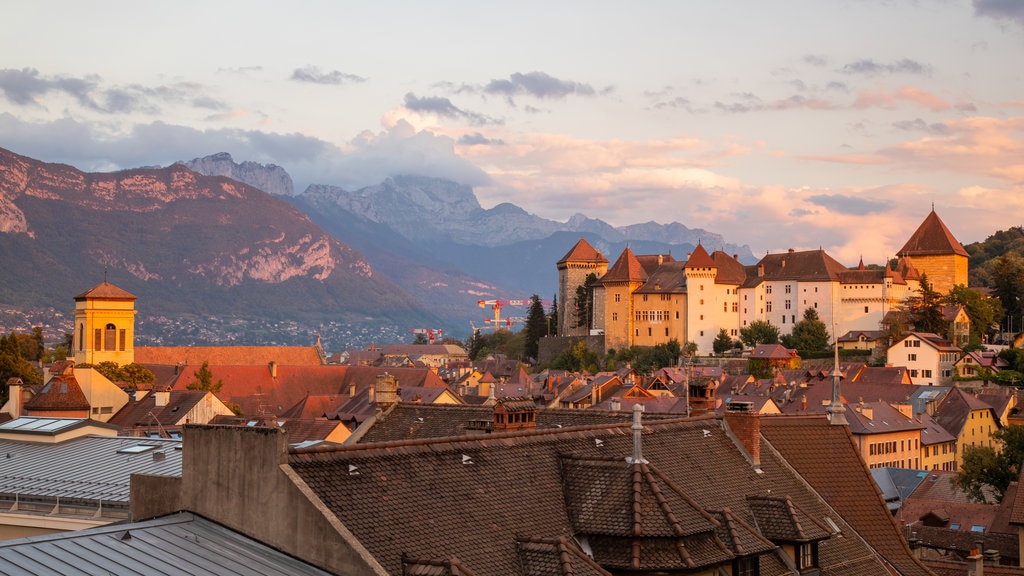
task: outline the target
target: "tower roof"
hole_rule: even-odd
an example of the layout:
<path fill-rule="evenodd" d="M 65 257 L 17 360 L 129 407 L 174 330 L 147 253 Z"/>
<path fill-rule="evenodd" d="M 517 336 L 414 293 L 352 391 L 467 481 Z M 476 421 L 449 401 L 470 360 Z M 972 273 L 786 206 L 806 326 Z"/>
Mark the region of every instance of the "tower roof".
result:
<path fill-rule="evenodd" d="M 970 256 L 948 229 L 933 209 L 903 247 L 896 255 L 901 256 L 958 255 L 966 257 Z"/>
<path fill-rule="evenodd" d="M 703 247 L 699 241 L 698 244 L 688 258 L 685 267 L 688 268 L 711 268 L 716 267 L 716 263 Z"/>
<path fill-rule="evenodd" d="M 606 263 L 609 261 L 604 256 L 583 238 L 581 238 L 566 255 L 561 258 L 556 264 L 561 265 L 570 261 L 581 262 L 601 262 Z"/>
<path fill-rule="evenodd" d="M 645 282 L 648 275 L 640 261 L 634 254 L 629 247 L 626 247 L 620 256 L 608 271 L 601 279 L 601 283 L 612 282 Z"/>
<path fill-rule="evenodd" d="M 106 281 L 105 281 L 75 296 L 73 300 L 78 301 L 89 299 L 124 300 L 135 300 L 136 296 Z"/>

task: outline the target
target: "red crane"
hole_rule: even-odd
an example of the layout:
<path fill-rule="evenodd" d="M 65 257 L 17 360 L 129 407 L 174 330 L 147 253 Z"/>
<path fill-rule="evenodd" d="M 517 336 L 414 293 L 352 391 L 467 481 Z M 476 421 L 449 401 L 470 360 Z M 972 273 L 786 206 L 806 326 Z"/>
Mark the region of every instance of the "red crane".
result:
<path fill-rule="evenodd" d="M 485 322 L 492 325 L 495 331 L 502 325 L 501 314 L 501 309 L 506 306 L 514 306 L 527 307 L 532 304 L 532 299 L 487 299 L 485 300 L 478 300 L 478 305 L 481 309 L 491 305 L 493 312 L 493 319 L 485 319 Z M 512 322 L 521 321 L 525 321 L 525 318 L 510 318 L 505 324 L 506 328 L 511 327 Z M 546 307 L 550 306 L 550 302 L 541 300 L 542 306 Z"/>
<path fill-rule="evenodd" d="M 426 335 L 429 342 L 432 343 L 443 338 L 443 329 L 433 329 L 413 328 L 407 332 L 417 334 L 422 334 Z"/>

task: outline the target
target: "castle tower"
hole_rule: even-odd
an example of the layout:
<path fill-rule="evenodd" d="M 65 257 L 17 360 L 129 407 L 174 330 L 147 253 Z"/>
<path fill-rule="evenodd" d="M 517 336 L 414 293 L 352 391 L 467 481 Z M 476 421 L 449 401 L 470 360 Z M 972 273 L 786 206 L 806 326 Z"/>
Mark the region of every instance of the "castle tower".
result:
<path fill-rule="evenodd" d="M 73 347 L 73 356 L 76 363 L 97 364 L 104 361 L 111 361 L 121 365 L 134 363 L 134 320 L 136 312 L 134 308 L 136 296 L 105 281 L 100 284 L 75 296 Z"/>
<path fill-rule="evenodd" d="M 605 274 L 608 268 L 608 260 L 597 250 L 590 245 L 585 239 L 581 238 L 565 256 L 556 263 L 559 277 L 558 296 L 558 333 L 562 336 L 588 335 L 588 326 L 577 326 L 577 312 L 575 306 L 576 291 L 578 287 L 584 285 L 589 274 L 593 273 L 599 278 Z"/>
<path fill-rule="evenodd" d="M 934 208 L 896 256 L 905 258 L 922 274 L 926 276 L 933 289 L 942 294 L 948 293 L 954 285 L 961 284 L 966 286 L 968 282 L 968 254 L 937 215 Z"/>
<path fill-rule="evenodd" d="M 684 268 L 687 288 L 687 303 L 685 311 L 686 325 L 686 342 L 695 342 L 699 350 L 707 353 L 712 347 L 719 326 L 723 326 L 719 312 L 720 302 L 724 298 L 715 282 L 718 271 L 717 264 L 699 241 L 697 245 L 689 256 Z"/>
<path fill-rule="evenodd" d="M 648 274 L 638 258 L 627 246 L 618 259 L 600 280 L 600 297 L 596 297 L 595 308 L 596 326 L 604 326 L 605 349 L 620 349 L 631 346 L 635 335 L 633 293 L 646 282 Z"/>

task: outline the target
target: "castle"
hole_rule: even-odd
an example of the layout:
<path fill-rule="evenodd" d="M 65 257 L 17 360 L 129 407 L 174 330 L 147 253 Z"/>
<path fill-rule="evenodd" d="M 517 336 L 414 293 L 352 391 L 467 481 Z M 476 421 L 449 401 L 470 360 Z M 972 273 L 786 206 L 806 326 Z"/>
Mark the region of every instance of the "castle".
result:
<path fill-rule="evenodd" d="M 721 328 L 736 340 L 741 329 L 756 321 L 767 321 L 786 335 L 811 307 L 828 327 L 832 339 L 852 330 L 878 330 L 884 316 L 920 289 L 922 273 L 937 292 L 946 293 L 955 285 L 967 285 L 968 255 L 933 209 L 897 255 L 897 266 L 878 270 L 865 269 L 863 259 L 856 269 L 847 268 L 821 249 L 768 254 L 752 267 L 741 264 L 736 257 L 717 250 L 710 253 L 699 243 L 683 262 L 675 260 L 670 254 L 636 255 L 628 246 L 609 268 L 607 259 L 582 237 L 557 264 L 559 276 L 559 336 L 604 335 L 605 350 L 635 346 L 652 346 L 673 340 L 696 343 L 699 355 L 709 353 Z M 592 272 L 598 279 L 593 288 L 591 326 L 579 326 L 580 313 L 575 305 L 577 289 Z"/>

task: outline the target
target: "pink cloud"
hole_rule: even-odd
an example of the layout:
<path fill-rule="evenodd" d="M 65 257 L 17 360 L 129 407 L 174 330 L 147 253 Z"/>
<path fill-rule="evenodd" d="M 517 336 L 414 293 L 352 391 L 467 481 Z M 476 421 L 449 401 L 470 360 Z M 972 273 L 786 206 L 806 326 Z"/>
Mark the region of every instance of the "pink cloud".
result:
<path fill-rule="evenodd" d="M 902 103 L 907 103 L 933 111 L 945 111 L 951 108 L 950 104 L 938 96 L 917 88 L 906 86 L 892 92 L 866 90 L 860 93 L 853 105 L 854 108 L 861 109 L 874 108 L 895 109 Z"/>

